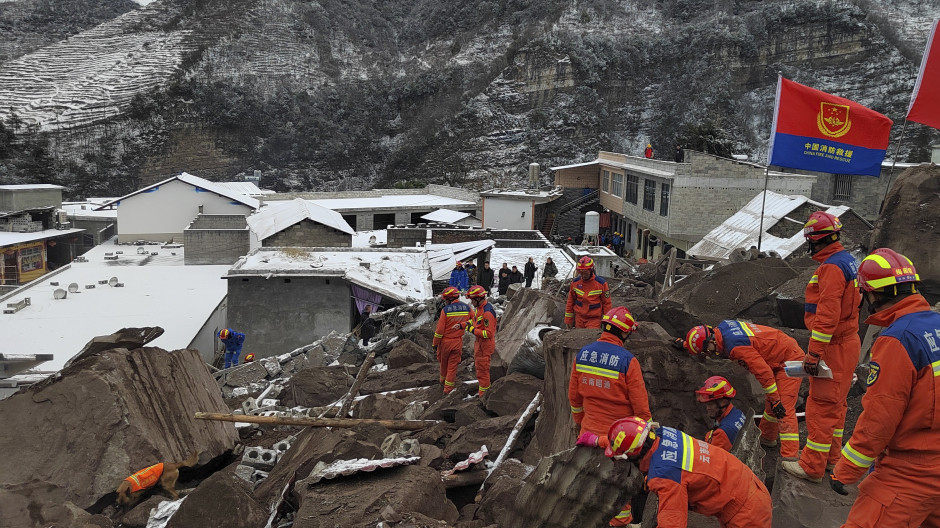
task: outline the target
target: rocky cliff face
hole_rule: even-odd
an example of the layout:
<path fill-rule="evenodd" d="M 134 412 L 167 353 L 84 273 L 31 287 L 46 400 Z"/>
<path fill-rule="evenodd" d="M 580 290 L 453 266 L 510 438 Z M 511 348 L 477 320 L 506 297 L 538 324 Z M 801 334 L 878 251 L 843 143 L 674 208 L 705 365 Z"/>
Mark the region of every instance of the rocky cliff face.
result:
<path fill-rule="evenodd" d="M 6 183 L 42 178 L 67 185 L 75 196 L 116 191 L 197 166 L 220 178 L 261 168 L 264 185 L 278 189 L 339 189 L 413 179 L 484 187 L 522 181 L 529 161 L 550 165 L 595 157 L 599 149 L 638 154 L 649 141 L 661 157 L 668 157 L 676 144 L 720 154 L 745 153 L 759 161 L 766 156 L 777 73 L 864 104 L 902 121 L 932 16 L 928 6 L 912 0 L 793 0 L 782 2 L 731 0 L 704 3 L 687 0 L 458 2 L 298 2 L 291 0 L 192 1 L 162 0 L 109 21 L 107 40 L 100 29 L 78 34 L 60 47 L 87 55 L 96 47 L 128 51 L 80 61 L 42 49 L 3 63 L 8 75 L 0 75 L 0 116 L 14 135 L 0 151 L 0 180 Z M 908 129 L 904 156 L 924 160 L 932 131 L 915 124 Z M 198 153 L 180 143 L 195 130 L 215 147 Z M 46 93 L 51 74 L 55 85 L 69 85 L 70 74 L 85 80 L 76 89 Z M 62 67 L 70 59 L 79 69 Z"/>

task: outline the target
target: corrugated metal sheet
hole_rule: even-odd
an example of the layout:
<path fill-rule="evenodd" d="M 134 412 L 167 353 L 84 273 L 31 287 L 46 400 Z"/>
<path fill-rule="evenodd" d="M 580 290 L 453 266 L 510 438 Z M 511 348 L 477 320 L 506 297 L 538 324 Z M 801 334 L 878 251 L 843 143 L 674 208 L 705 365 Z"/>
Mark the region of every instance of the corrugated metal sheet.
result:
<path fill-rule="evenodd" d="M 471 216 L 470 214 L 458 211 L 446 209 L 438 209 L 421 217 L 421 218 L 429 221 L 430 222 L 453 223 L 457 222 Z"/>
<path fill-rule="evenodd" d="M 780 238 L 767 233 L 770 229 L 781 221 L 786 222 L 802 223 L 805 219 L 800 218 L 786 219 L 789 214 L 807 202 L 837 216 L 846 213 L 850 208 L 846 206 L 831 206 L 810 200 L 803 195 L 784 195 L 768 190 L 766 204 L 763 203 L 763 193 L 759 193 L 744 207 L 706 235 L 703 239 L 689 249 L 688 254 L 695 257 L 714 259 L 727 259 L 735 249 L 757 246 L 761 228 L 761 211 L 763 205 L 763 235 L 761 239 L 761 251 L 775 251 L 782 257 L 787 257 L 805 243 L 800 229 L 791 238 Z"/>
<path fill-rule="evenodd" d="M 495 246 L 495 241 L 491 240 L 482 240 L 450 244 L 428 244 L 426 247 L 428 251 L 428 258 L 431 268 L 432 280 L 441 280 L 449 277 L 454 268 L 457 260 L 463 261 L 483 251 L 485 251 Z"/>
<path fill-rule="evenodd" d="M 351 235 L 355 232 L 339 213 L 303 199 L 297 198 L 296 199 L 279 203 L 270 204 L 247 218 L 248 225 L 257 235 L 259 240 L 263 240 L 303 220 L 308 219 Z"/>

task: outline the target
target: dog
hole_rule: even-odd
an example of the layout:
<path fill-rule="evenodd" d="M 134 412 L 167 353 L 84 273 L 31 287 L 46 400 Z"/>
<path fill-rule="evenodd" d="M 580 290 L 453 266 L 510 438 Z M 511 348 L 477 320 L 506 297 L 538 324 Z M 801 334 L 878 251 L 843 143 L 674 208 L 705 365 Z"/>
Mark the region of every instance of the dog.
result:
<path fill-rule="evenodd" d="M 198 461 L 199 452 L 195 452 L 188 458 L 180 462 L 169 462 L 156 464 L 138 471 L 121 482 L 116 491 L 117 496 L 116 503 L 126 509 L 134 504 L 151 488 L 159 484 L 174 500 L 179 498 L 179 493 L 174 489 L 179 475 L 179 468 L 184 467 L 194 467 Z"/>

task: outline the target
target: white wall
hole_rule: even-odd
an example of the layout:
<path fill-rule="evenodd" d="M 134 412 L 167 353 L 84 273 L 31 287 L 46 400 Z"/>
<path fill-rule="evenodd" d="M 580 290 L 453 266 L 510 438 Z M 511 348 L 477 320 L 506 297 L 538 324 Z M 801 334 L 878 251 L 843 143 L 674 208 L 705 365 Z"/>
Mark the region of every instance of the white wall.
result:
<path fill-rule="evenodd" d="M 196 191 L 195 187 L 178 180 L 173 180 L 150 191 L 135 195 L 121 201 L 117 207 L 119 241 L 124 242 L 140 239 L 155 239 L 160 241 L 175 237 L 182 241 L 182 232 L 199 213 L 199 206 L 203 205 L 203 214 L 249 214 L 253 209 L 241 203 L 232 204 L 233 200 L 207 191 Z"/>
<path fill-rule="evenodd" d="M 534 200 L 526 200 L 498 198 L 485 196 L 483 200 L 483 227 L 491 229 L 509 229 L 528 230 L 533 229 L 534 213 Z"/>

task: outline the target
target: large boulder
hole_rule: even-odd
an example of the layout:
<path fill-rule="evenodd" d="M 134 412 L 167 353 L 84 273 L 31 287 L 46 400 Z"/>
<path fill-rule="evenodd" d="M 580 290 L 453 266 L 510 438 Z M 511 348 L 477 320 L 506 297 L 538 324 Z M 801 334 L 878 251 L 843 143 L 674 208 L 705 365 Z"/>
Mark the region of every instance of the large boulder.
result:
<path fill-rule="evenodd" d="M 75 362 L 55 376 L 21 391 L 0 402 L 4 433 L 0 437 L 0 450 L 12 455 L 0 458 L 0 484 L 8 493 L 17 493 L 16 486 L 28 483 L 33 487 L 28 497 L 31 509 L 40 509 L 50 503 L 61 504 L 69 500 L 80 508 L 87 508 L 115 489 L 124 478 L 142 468 L 158 462 L 183 460 L 194 451 L 198 451 L 203 462 L 229 451 L 239 439 L 232 423 L 191 419 L 196 412 L 228 412 L 215 381 L 196 350 L 165 351 L 159 348 L 146 347 L 130 351 L 120 348 L 103 351 Z M 25 527 L 44 524 L 28 515 L 6 525 Z"/>
<path fill-rule="evenodd" d="M 402 340 L 397 343 L 387 355 L 387 361 L 389 369 L 396 369 L 405 368 L 411 365 L 421 363 L 427 363 L 431 361 L 432 357 L 426 350 L 410 340 Z"/>
<path fill-rule="evenodd" d="M 839 495 L 831 490 L 826 482 L 813 483 L 794 477 L 778 466 L 772 492 L 773 528 L 829 528 L 841 526 L 845 521 L 857 495 L 855 486 L 848 487 L 850 494 L 846 496 Z"/>
<path fill-rule="evenodd" d="M 292 376 L 285 390 L 284 405 L 291 406 L 315 407 L 330 404 L 346 394 L 354 382 L 357 369 L 341 365 L 330 367 L 313 367 L 305 369 Z"/>
<path fill-rule="evenodd" d="M 112 522 L 104 515 L 91 515 L 64 498 L 68 492 L 63 488 L 48 482 L 31 482 L 22 484 L 0 486 L 0 527 L 48 527 L 53 526 L 59 528 L 112 528 Z"/>
<path fill-rule="evenodd" d="M 884 209 L 876 222 L 871 236 L 870 249 L 888 247 L 903 254 L 912 260 L 923 282 L 922 289 L 932 302 L 940 301 L 940 255 L 936 248 L 940 246 L 940 167 L 931 163 L 907 169 L 897 177 L 886 198 Z"/>
<path fill-rule="evenodd" d="M 516 459 L 510 458 L 497 467 L 487 479 L 477 512 L 476 517 L 484 521 L 487 525 L 497 523 L 502 517 L 515 507 L 515 501 L 524 480 L 534 468 L 526 465 Z"/>
<path fill-rule="evenodd" d="M 782 284 L 798 275 L 798 271 L 779 258 L 765 258 L 757 260 L 730 264 L 686 277 L 662 295 L 661 301 L 672 301 L 677 303 L 696 319 L 706 324 L 717 325 L 721 320 L 742 316 L 756 303 L 765 302 L 772 291 Z M 763 324 L 773 321 L 754 321 Z"/>
<path fill-rule="evenodd" d="M 379 372 L 370 372 L 360 390 L 360 394 L 368 394 L 426 386 L 436 385 L 440 383 L 440 367 L 438 363 L 416 363 L 404 368 L 390 369 Z M 468 377 L 466 372 L 458 370 L 458 379 L 464 379 Z"/>
<path fill-rule="evenodd" d="M 496 380 L 506 373 L 515 356 L 524 343 L 528 332 L 538 324 L 543 324 L 559 326 L 563 325 L 564 305 L 563 299 L 542 291 L 530 288 L 523 288 L 512 297 L 500 320 L 496 340 L 496 350 L 491 359 L 491 379 Z"/>
<path fill-rule="evenodd" d="M 353 528 L 373 528 L 386 518 L 402 518 L 412 513 L 451 523 L 455 522 L 458 517 L 457 508 L 447 498 L 439 471 L 423 466 L 403 466 L 386 469 L 378 469 L 370 473 L 361 473 L 354 476 L 321 481 L 305 489 L 295 489 L 300 498 L 300 507 L 295 517 L 294 528 L 319 528 L 338 526 Z"/>
<path fill-rule="evenodd" d="M 460 427 L 447 444 L 444 450 L 444 455 L 454 461 L 462 460 L 474 452 L 478 451 L 482 445 L 486 445 L 490 452 L 497 453 L 504 447 L 511 431 L 518 420 L 518 416 L 505 416 L 485 419 Z"/>
<path fill-rule="evenodd" d="M 264 525 L 268 517 L 266 509 L 255 500 L 247 483 L 229 470 L 218 472 L 206 479 L 190 494 L 185 499 L 167 524 L 165 528 L 199 528 L 209 526 L 223 526 L 227 528 L 255 528 Z"/>
<path fill-rule="evenodd" d="M 521 372 L 513 372 L 492 383 L 490 388 L 485 394 L 483 401 L 486 410 L 500 416 L 517 415 L 529 405 L 536 394 L 543 390 L 544 384 L 543 380 Z"/>

